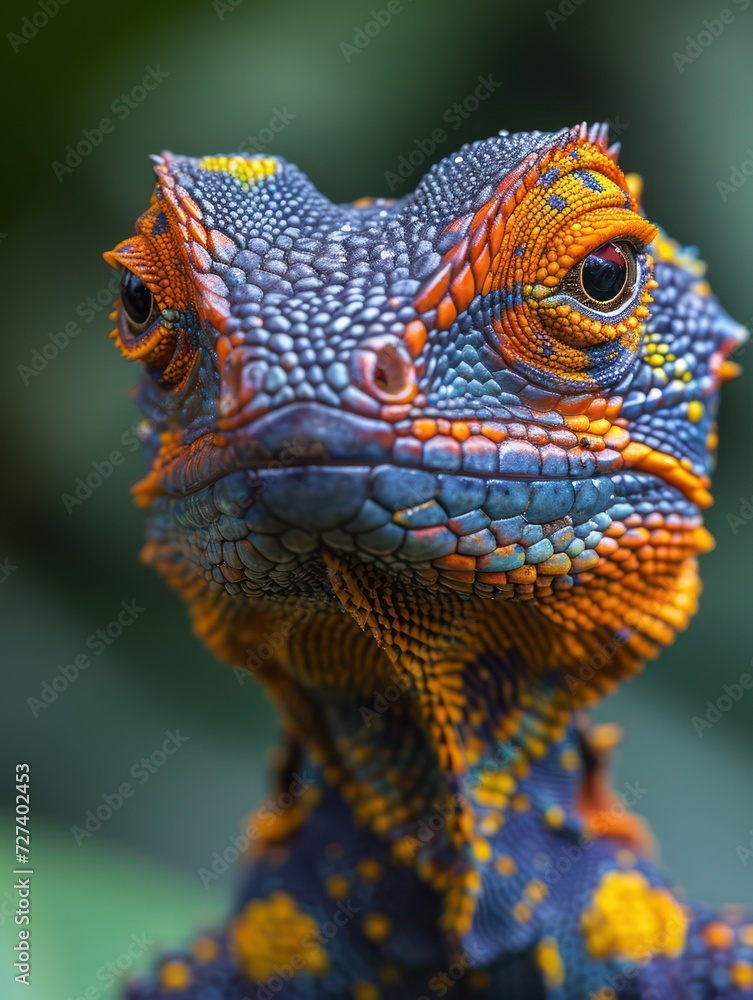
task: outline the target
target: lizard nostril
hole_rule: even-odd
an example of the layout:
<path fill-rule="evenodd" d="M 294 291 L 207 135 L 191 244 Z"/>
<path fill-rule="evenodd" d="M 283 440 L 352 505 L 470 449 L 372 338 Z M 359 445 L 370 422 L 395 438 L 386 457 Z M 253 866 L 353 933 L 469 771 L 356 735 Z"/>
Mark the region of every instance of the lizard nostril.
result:
<path fill-rule="evenodd" d="M 415 367 L 404 345 L 396 338 L 387 336 L 372 339 L 360 345 L 354 353 L 357 378 L 362 387 L 382 401 L 391 403 L 409 402 L 417 392 Z"/>
<path fill-rule="evenodd" d="M 406 360 L 401 358 L 393 345 L 387 345 L 377 352 L 373 373 L 374 384 L 383 391 L 391 395 L 402 392 L 407 384 L 407 377 Z"/>

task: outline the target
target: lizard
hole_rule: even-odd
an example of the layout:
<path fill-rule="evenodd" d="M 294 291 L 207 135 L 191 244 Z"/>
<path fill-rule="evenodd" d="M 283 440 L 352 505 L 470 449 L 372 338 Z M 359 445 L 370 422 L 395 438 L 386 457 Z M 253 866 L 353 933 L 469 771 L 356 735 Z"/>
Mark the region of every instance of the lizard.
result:
<path fill-rule="evenodd" d="M 709 505 L 720 384 L 739 370 L 730 356 L 746 335 L 712 295 L 701 259 L 652 223 L 641 208 L 642 180 L 622 171 L 605 125 L 584 124 L 554 132 L 500 132 L 436 163 L 406 197 L 333 204 L 294 164 L 273 155 L 154 156 L 157 186 L 133 234 L 104 256 L 122 275 L 112 337 L 124 358 L 142 363 L 136 398 L 148 471 L 133 491 L 149 525 L 143 555 L 187 601 L 196 634 L 219 659 L 256 676 L 279 711 L 286 736 L 275 779 L 277 808 L 252 815 L 236 898 L 228 920 L 129 985 L 129 1000 L 279 1000 L 468 997 L 537 1000 L 741 998 L 753 995 L 753 915 L 689 902 L 656 862 L 648 829 L 609 785 L 608 762 L 616 731 L 588 722 L 588 707 L 634 675 L 689 623 L 699 596 L 698 557 L 713 547 L 702 513 Z"/>

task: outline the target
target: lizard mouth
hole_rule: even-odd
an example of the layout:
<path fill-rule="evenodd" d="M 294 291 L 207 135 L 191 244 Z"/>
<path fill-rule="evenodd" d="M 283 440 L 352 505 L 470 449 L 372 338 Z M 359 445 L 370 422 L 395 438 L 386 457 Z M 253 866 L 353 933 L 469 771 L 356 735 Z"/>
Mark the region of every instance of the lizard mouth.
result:
<path fill-rule="evenodd" d="M 251 574 L 250 595 L 276 585 L 274 573 L 307 574 L 306 565 L 324 550 L 396 568 L 396 572 L 427 573 L 454 591 L 513 596 L 554 584 L 571 587 L 574 577 L 591 572 L 621 548 L 631 560 L 634 548 L 661 546 L 672 564 L 709 547 L 711 538 L 702 526 L 698 501 L 706 488 L 683 469 L 685 490 L 671 481 L 675 466 L 665 461 L 662 475 L 628 466 L 619 450 L 590 452 L 531 446 L 528 442 L 492 442 L 485 436 L 480 446 L 443 435 L 434 448 L 414 449 L 392 424 L 308 403 L 267 414 L 230 438 L 207 435 L 165 457 L 136 489 L 137 500 L 187 534 L 185 545 L 206 547 L 219 572 L 237 586 Z"/>
<path fill-rule="evenodd" d="M 230 435 L 210 431 L 186 445 L 178 441 L 164 443 L 149 474 L 132 488 L 138 506 L 149 507 L 160 497 L 179 499 L 199 493 L 232 474 L 242 472 L 263 480 L 272 480 L 288 472 L 291 489 L 293 473 L 305 499 L 306 483 L 300 479 L 303 470 L 319 467 L 363 468 L 368 471 L 384 465 L 399 470 L 448 477 L 484 479 L 528 483 L 578 483 L 611 476 L 630 470 L 664 484 L 699 510 L 712 504 L 708 477 L 692 470 L 671 455 L 630 440 L 626 431 L 598 443 L 598 448 L 584 438 L 574 447 L 563 447 L 551 441 L 540 447 L 509 436 L 506 424 L 487 420 L 474 435 L 468 429 L 474 422 L 429 421 L 424 419 L 398 424 L 317 404 L 293 404 L 265 415 Z M 428 437 L 425 425 L 434 425 Z"/>

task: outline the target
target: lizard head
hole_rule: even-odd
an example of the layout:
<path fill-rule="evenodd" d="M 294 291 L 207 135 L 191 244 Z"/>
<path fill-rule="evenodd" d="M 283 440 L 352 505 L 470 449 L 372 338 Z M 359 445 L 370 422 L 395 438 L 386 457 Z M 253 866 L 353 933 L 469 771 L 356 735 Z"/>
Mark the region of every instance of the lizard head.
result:
<path fill-rule="evenodd" d="M 726 357 L 743 335 L 711 295 L 699 260 L 667 238 L 640 213 L 636 180 L 625 179 L 601 126 L 504 135 L 464 147 L 432 168 L 412 194 L 396 202 L 366 199 L 351 205 L 332 205 L 295 166 L 276 158 L 156 156 L 157 189 L 134 234 L 105 256 L 123 275 L 114 339 L 122 354 L 144 367 L 138 392 L 151 471 L 135 489 L 138 502 L 151 509 L 146 554 L 189 599 L 199 632 L 225 659 L 237 660 L 250 639 L 239 623 L 293 602 L 343 603 L 388 648 L 401 616 L 377 610 L 379 588 L 419 609 L 472 602 L 478 617 L 505 623 L 507 640 L 488 634 L 482 646 L 517 642 L 509 633 L 533 628 L 541 654 L 580 663 L 606 642 L 618 643 L 621 672 L 669 641 L 694 610 L 697 591 L 695 556 L 711 545 L 700 512 L 708 505 L 718 385 L 735 367 Z"/>

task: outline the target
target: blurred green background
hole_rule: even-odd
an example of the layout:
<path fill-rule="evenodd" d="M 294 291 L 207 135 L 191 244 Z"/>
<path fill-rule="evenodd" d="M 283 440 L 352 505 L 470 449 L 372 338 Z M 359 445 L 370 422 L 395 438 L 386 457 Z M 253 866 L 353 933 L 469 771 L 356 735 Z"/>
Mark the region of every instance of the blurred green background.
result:
<path fill-rule="evenodd" d="M 753 9 L 729 0 L 734 20 L 705 48 L 690 43 L 722 9 L 708 0 L 675 4 L 405 0 L 389 25 L 362 50 L 348 48 L 383 0 L 314 4 L 296 0 L 190 0 L 120 5 L 70 0 L 44 22 L 42 4 L 24 0 L 2 10 L 3 198 L 0 221 L 5 333 L 2 355 L 3 467 L 0 607 L 4 657 L 2 807 L 9 820 L 14 761 L 29 760 L 33 779 L 33 988 L 12 984 L 11 844 L 4 836 L 0 871 L 1 995 L 68 1000 L 95 986 L 105 998 L 116 994 L 100 970 L 124 955 L 134 935 L 150 939 L 141 964 L 225 911 L 232 883 L 230 872 L 205 889 L 196 872 L 227 847 L 245 812 L 264 795 L 266 750 L 275 742 L 275 721 L 260 692 L 217 664 L 190 634 L 184 609 L 153 572 L 138 564 L 143 516 L 131 506 L 128 488 L 141 474 L 141 457 L 125 445 L 138 416 L 126 397 L 137 371 L 118 358 L 107 337 L 110 273 L 99 254 L 129 233 L 154 184 L 147 154 L 166 148 L 194 155 L 253 147 L 293 159 L 334 201 L 390 192 L 385 176 L 437 127 L 448 133 L 426 165 L 469 141 L 506 129 L 553 129 L 582 120 L 608 119 L 623 144 L 622 164 L 646 178 L 646 210 L 678 239 L 701 245 L 713 286 L 731 313 L 744 323 L 753 315 L 753 283 L 750 279 L 753 182 L 722 197 L 718 185 L 753 154 Z M 753 696 L 749 693 L 700 739 L 690 722 L 751 666 L 751 522 L 733 532 L 727 520 L 752 493 L 750 372 L 725 389 L 715 507 L 707 515 L 718 549 L 702 561 L 706 595 L 694 624 L 647 674 L 609 701 L 598 714 L 626 725 L 616 784 L 637 779 L 648 790 L 639 805 L 660 838 L 668 867 L 694 896 L 753 904 L 753 864 L 742 865 L 735 847 L 750 844 L 753 821 Z M 70 831 L 177 727 L 188 740 L 96 833 L 77 846 Z M 87 647 L 86 638 L 115 618 L 123 601 L 135 600 L 145 611 L 52 703 L 33 712 L 28 700 Z M 61 497 L 115 449 L 124 460 L 82 504 L 67 511 Z M 116 126 L 73 170 L 56 175 L 52 166 L 106 115 Z M 478 109 L 453 128 L 442 116 L 474 91 L 479 74 L 499 84 Z M 73 320 L 81 331 L 32 375 L 31 359 Z M 139 86 L 149 66 L 168 75 L 124 116 L 120 96 Z M 268 145 L 265 131 L 276 114 L 288 122 Z M 408 192 L 421 170 L 394 192 Z"/>

